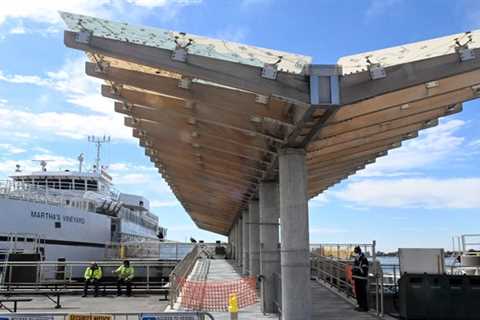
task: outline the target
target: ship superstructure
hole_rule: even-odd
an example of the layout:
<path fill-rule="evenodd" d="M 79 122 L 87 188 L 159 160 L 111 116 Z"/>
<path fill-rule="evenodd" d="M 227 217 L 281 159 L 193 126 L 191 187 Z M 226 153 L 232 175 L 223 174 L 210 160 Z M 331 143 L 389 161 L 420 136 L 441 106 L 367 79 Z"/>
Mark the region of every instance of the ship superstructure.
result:
<path fill-rule="evenodd" d="M 79 155 L 79 171 L 47 171 L 47 161 L 40 161 L 41 170 L 34 172 L 23 172 L 19 165 L 8 181 L 0 181 L 0 253 L 21 253 L 30 250 L 32 242 L 41 243 L 34 248 L 40 259 L 53 261 L 63 259 L 72 261 L 89 260 L 102 260 L 107 254 L 106 250 L 116 244 L 135 241 L 142 242 L 157 242 L 166 238 L 166 229 L 159 227 L 159 218 L 150 211 L 149 201 L 142 196 L 118 192 L 113 186 L 112 178 L 105 169 L 97 164 L 89 171 L 82 172 L 83 155 Z"/>

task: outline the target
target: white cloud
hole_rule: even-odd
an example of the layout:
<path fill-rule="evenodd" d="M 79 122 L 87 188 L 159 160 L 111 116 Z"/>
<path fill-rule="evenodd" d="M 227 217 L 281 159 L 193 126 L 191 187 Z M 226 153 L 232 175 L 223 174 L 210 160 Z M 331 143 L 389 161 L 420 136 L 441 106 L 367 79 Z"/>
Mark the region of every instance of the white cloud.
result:
<path fill-rule="evenodd" d="M 78 163 L 76 159 L 66 157 L 58 155 L 50 154 L 37 154 L 28 159 L 3 159 L 0 162 L 0 177 L 4 178 L 14 173 L 17 164 L 20 165 L 22 171 L 27 172 L 40 171 L 40 167 L 38 161 L 34 160 L 50 160 L 47 165 L 47 170 L 52 171 L 58 171 L 68 169 L 75 169 Z"/>
<path fill-rule="evenodd" d="M 7 137 L 14 135 L 19 137 L 32 136 L 37 136 L 42 135 L 46 137 L 57 136 L 65 137 L 75 139 L 83 139 L 88 135 L 109 135 L 116 139 L 130 141 L 134 141 L 131 135 L 131 130 L 123 125 L 123 118 L 119 115 L 86 115 L 64 112 L 52 112 L 36 113 L 19 110 L 19 108 L 2 106 L 0 104 L 0 117 L 2 120 L 0 123 L 0 136 Z"/>
<path fill-rule="evenodd" d="M 173 207 L 178 206 L 181 204 L 177 201 L 159 200 L 154 200 L 150 202 L 150 207 L 152 208 L 156 208 Z"/>
<path fill-rule="evenodd" d="M 214 38 L 230 41 L 235 42 L 245 42 L 246 39 L 249 32 L 248 28 L 247 28 L 243 26 L 225 26 L 221 31 L 217 32 L 214 36 Z"/>
<path fill-rule="evenodd" d="M 338 199 L 357 205 L 372 207 L 411 208 L 480 208 L 480 178 L 459 178 L 445 179 L 423 178 L 408 178 L 410 179 L 388 180 L 367 180 L 349 183 L 343 190 L 331 192 Z"/>
<path fill-rule="evenodd" d="M 126 1 L 130 3 L 138 6 L 150 8 L 159 7 L 164 7 L 168 5 L 179 5 L 183 6 L 187 5 L 198 4 L 202 2 L 202 0 L 128 0 Z"/>
<path fill-rule="evenodd" d="M 62 93 L 66 96 L 66 100 L 74 105 L 93 111 L 110 115 L 114 114 L 112 100 L 104 97 L 99 93 L 102 81 L 98 79 L 90 77 L 85 74 L 84 67 L 86 59 L 82 57 L 74 60 L 67 60 L 61 68 L 57 71 L 47 72 L 46 76 L 30 75 L 17 75 L 19 74 L 10 75 L 4 74 L 0 69 L 0 81 L 18 84 L 23 84 L 34 85 L 48 88 Z"/>
<path fill-rule="evenodd" d="M 9 144 L 1 143 L 0 146 L 0 150 L 4 150 L 7 154 L 14 155 L 26 152 L 26 150 L 22 148 Z"/>
<path fill-rule="evenodd" d="M 480 147 L 480 139 L 476 140 L 475 140 L 469 143 L 469 146 L 476 147 Z"/>
<path fill-rule="evenodd" d="M 376 162 L 357 174 L 358 177 L 371 177 L 375 176 L 390 177 L 410 175 L 416 175 L 420 174 L 414 170 L 423 168 L 447 157 L 460 148 L 464 141 L 463 137 L 457 135 L 457 131 L 465 125 L 465 122 L 461 120 L 448 120 L 433 128 L 428 129 L 420 133 L 420 137 L 413 140 L 408 141 L 400 148 L 390 151 L 386 157 L 378 158 Z"/>
<path fill-rule="evenodd" d="M 49 24 L 61 24 L 61 19 L 57 11 L 67 11 L 76 13 L 103 17 L 104 18 L 111 18 L 118 14 L 128 14 L 129 8 L 124 7 L 127 3 L 136 7 L 149 9 L 185 6 L 201 2 L 201 0 L 101 0 L 97 0 L 93 1 L 89 0 L 41 0 L 19 0 L 15 1 L 3 1 L 1 6 L 0 15 L 0 25 L 8 19 L 28 19 L 37 22 Z"/>
<path fill-rule="evenodd" d="M 402 0 L 370 0 L 370 3 L 365 14 L 367 19 L 369 19 L 375 16 L 381 15 L 388 11 L 388 10 L 392 10 L 392 7 L 396 6 L 402 2 Z"/>
<path fill-rule="evenodd" d="M 326 195 L 324 194 L 326 193 L 321 193 L 315 197 L 311 199 L 310 198 L 309 205 L 311 207 L 321 207 L 327 204 L 328 200 Z"/>

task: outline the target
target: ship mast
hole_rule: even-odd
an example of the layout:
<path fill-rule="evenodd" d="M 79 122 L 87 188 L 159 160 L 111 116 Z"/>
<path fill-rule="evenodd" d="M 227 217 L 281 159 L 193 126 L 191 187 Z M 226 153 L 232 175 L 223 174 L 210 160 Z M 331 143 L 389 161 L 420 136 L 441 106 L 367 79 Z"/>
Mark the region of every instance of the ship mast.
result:
<path fill-rule="evenodd" d="M 88 136 L 88 141 L 95 144 L 96 146 L 97 151 L 94 170 L 95 171 L 99 170 L 100 166 L 100 155 L 102 144 L 105 144 L 110 142 L 110 136 L 97 137 L 92 135 L 93 136 Z"/>

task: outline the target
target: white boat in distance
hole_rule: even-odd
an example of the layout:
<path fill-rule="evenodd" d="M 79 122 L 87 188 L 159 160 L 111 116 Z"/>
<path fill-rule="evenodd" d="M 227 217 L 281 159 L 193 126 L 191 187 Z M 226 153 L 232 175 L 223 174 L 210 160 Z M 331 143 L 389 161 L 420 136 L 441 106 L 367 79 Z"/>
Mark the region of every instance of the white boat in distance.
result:
<path fill-rule="evenodd" d="M 102 260 L 112 254 L 107 251 L 113 244 L 128 242 L 157 242 L 166 237 L 166 229 L 159 226 L 159 218 L 149 211 L 149 201 L 142 196 L 118 192 L 113 187 L 112 178 L 100 164 L 100 146 L 102 141 L 97 140 L 97 157 L 96 164 L 89 172 L 82 172 L 83 155 L 79 156 L 79 171 L 47 171 L 47 161 L 40 161 L 41 171 L 24 173 L 17 164 L 16 172 L 7 181 L 0 181 L 0 254 L 6 255 L 26 253 L 38 254 L 40 260 L 55 261 L 87 261 Z"/>

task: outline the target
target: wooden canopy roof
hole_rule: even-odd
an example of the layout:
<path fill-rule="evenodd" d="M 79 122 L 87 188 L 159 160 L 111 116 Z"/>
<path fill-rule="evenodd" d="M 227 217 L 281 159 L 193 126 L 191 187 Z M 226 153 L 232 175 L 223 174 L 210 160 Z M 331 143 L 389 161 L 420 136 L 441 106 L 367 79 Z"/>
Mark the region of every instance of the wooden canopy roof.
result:
<path fill-rule="evenodd" d="M 101 90 L 103 95 L 116 100 L 114 110 L 125 115 L 125 125 L 132 128 L 133 134 L 198 227 L 222 234 L 227 234 L 238 215 L 251 198 L 257 197 L 258 183 L 277 177 L 277 150 L 287 147 L 305 148 L 307 152 L 308 190 L 310 199 L 401 145 L 402 141 L 416 137 L 419 131 L 437 125 L 438 118 L 461 111 L 463 101 L 475 98 L 480 91 L 480 32 L 461 34 L 342 58 L 333 66 L 313 65 L 309 57 L 165 30 L 135 26 L 67 13 L 61 13 L 70 31 L 65 31 L 65 44 L 69 47 L 85 51 L 90 59 L 86 64 L 86 74 L 106 81 Z"/>

